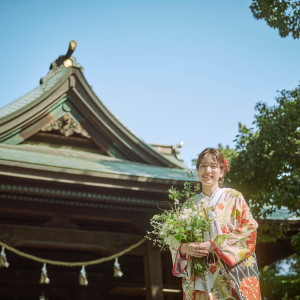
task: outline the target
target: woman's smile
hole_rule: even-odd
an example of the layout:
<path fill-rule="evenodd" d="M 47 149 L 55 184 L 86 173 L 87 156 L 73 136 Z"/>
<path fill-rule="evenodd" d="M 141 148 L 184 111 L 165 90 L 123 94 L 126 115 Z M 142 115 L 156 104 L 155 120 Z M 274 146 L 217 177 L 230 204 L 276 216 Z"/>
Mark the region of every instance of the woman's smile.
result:
<path fill-rule="evenodd" d="M 221 170 L 219 165 L 215 159 L 208 155 L 205 155 L 201 161 L 198 168 L 198 172 L 199 178 L 201 182 L 204 186 L 210 186 L 214 189 L 219 187 L 219 180 L 223 175 L 224 174 Z"/>

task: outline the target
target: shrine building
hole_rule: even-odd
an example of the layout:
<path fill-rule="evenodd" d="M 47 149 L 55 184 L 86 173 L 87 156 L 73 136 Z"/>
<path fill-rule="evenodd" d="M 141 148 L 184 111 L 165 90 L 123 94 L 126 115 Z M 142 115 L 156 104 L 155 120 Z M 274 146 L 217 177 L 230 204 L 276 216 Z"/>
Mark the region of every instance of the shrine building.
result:
<path fill-rule="evenodd" d="M 147 144 L 128 129 L 108 110 L 91 88 L 84 76 L 82 68 L 72 55 L 77 42 L 71 40 L 68 52 L 52 63 L 49 72 L 32 91 L 0 109 L 0 241 L 29 254 L 42 258 L 68 262 L 92 260 L 113 255 L 143 240 L 149 225 L 149 221 L 168 198 L 168 191 L 171 186 L 182 186 L 184 182 L 191 179 L 187 176 L 185 163 L 178 157 L 180 144 L 172 146 Z M 0 299 L 165 299 L 181 299 L 180 280 L 172 276 L 171 256 L 167 252 L 163 254 L 148 241 L 118 258 L 123 277 L 114 277 L 114 260 L 86 267 L 88 286 L 82 286 L 77 282 L 81 267 L 47 266 L 50 284 L 39 284 L 42 264 L 15 254 L 6 250 L 7 259 L 11 265 L 7 268 L 0 268 Z"/>

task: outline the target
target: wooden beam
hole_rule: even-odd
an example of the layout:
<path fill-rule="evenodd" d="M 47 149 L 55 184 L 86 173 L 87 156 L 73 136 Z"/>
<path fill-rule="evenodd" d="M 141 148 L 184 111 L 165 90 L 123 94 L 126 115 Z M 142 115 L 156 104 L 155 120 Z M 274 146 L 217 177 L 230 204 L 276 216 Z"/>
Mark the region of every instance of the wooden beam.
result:
<path fill-rule="evenodd" d="M 161 255 L 159 249 L 154 247 L 151 242 L 147 240 L 146 244 L 147 250 L 147 254 L 144 258 L 145 281 L 146 285 L 146 300 L 164 300 L 163 293 L 163 289 L 162 268 Z"/>
<path fill-rule="evenodd" d="M 127 248 L 141 240 L 144 237 L 137 235 L 125 233 L 92 231 L 72 229 L 54 228 L 47 228 L 31 226 L 25 226 L 6 224 L 0 224 L 0 240 L 13 247 L 24 247 L 62 249 L 97 252 L 105 254 L 112 254 L 117 253 Z M 144 243 L 127 254 L 140 256 L 145 255 L 146 251 L 145 243 Z"/>
<path fill-rule="evenodd" d="M 139 296 L 145 296 L 146 292 L 146 288 L 144 287 L 115 287 L 107 291 L 107 294 L 110 295 L 122 295 Z"/>
<path fill-rule="evenodd" d="M 141 287 L 143 286 L 137 287 L 131 287 L 133 286 L 127 287 L 128 286 L 120 287 L 118 286 L 108 290 L 107 294 L 110 295 L 124 295 L 145 296 L 146 294 L 146 287 Z M 169 288 L 164 288 L 162 289 L 163 293 L 174 294 L 178 294 L 182 293 L 182 290 L 177 288 L 171 287 L 172 288 L 168 287 Z"/>
<path fill-rule="evenodd" d="M 153 192 L 167 195 L 169 187 L 181 183 L 177 180 L 150 178 L 142 176 L 129 175 L 125 174 L 118 174 L 90 171 L 84 171 L 67 168 L 63 168 L 52 166 L 41 165 L 39 166 L 24 162 L 19 162 L 0 159 L 1 170 L 0 175 L 6 177 L 10 177 L 14 180 L 19 179 L 34 180 L 38 180 L 41 182 L 49 184 L 54 182 L 62 184 L 72 184 L 77 187 L 82 185 L 86 188 L 97 188 L 122 190 L 134 192 Z"/>

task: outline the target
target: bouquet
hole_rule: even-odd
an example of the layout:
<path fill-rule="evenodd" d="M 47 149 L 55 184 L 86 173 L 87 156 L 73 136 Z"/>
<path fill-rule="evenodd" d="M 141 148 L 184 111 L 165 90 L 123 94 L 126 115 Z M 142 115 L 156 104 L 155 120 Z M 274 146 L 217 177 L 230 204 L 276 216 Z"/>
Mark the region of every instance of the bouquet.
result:
<path fill-rule="evenodd" d="M 167 246 L 172 247 L 180 243 L 199 242 L 204 242 L 205 235 L 209 230 L 209 225 L 206 212 L 201 203 L 196 203 L 196 195 L 200 189 L 200 185 L 195 185 L 191 182 L 185 182 L 183 190 L 180 191 L 172 187 L 169 191 L 169 198 L 173 201 L 169 202 L 170 208 L 165 210 L 160 214 L 154 215 L 150 221 L 153 229 L 150 233 L 148 230 L 146 237 L 150 240 L 162 250 Z M 207 267 L 203 259 L 190 256 L 191 266 L 192 275 L 197 276 L 203 274 Z"/>

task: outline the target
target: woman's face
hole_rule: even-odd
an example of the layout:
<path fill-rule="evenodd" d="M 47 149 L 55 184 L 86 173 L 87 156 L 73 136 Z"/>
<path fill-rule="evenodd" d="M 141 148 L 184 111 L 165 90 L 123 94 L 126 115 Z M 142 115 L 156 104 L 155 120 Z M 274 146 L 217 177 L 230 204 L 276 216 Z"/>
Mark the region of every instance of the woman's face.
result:
<path fill-rule="evenodd" d="M 215 158 L 214 158 L 209 155 L 205 155 L 202 159 L 199 166 L 198 170 L 198 174 L 200 181 L 203 185 L 211 186 L 215 186 L 219 187 L 219 179 L 223 177 L 225 172 L 221 170 L 219 165 Z"/>

